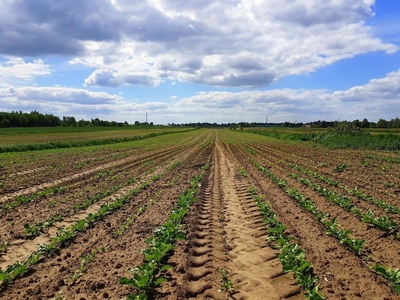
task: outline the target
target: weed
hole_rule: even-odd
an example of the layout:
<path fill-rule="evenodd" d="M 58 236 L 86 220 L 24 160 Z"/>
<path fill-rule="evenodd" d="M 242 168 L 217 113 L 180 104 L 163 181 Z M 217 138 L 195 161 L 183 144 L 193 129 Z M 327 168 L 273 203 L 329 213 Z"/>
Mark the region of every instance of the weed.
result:
<path fill-rule="evenodd" d="M 344 163 L 342 164 L 341 164 L 335 167 L 334 170 L 336 172 L 343 172 L 347 167 L 348 169 L 349 164 Z"/>
<path fill-rule="evenodd" d="M 221 280 L 220 290 L 223 291 L 229 292 L 229 290 L 233 288 L 233 284 L 229 278 L 227 273 L 226 270 L 222 269 L 220 269 L 220 273 L 222 277 Z"/>
<path fill-rule="evenodd" d="M 246 171 L 241 167 L 239 167 L 239 171 L 240 175 L 244 178 L 248 177 L 248 175 Z"/>
<path fill-rule="evenodd" d="M 0 253 L 5 253 L 7 251 L 8 243 L 9 242 L 6 242 L 0 245 Z"/>

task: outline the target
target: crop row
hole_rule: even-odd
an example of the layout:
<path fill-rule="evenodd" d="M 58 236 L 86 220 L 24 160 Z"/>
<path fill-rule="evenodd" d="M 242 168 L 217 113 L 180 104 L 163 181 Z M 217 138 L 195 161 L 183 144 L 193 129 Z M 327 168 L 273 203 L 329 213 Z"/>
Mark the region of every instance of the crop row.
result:
<path fill-rule="evenodd" d="M 166 223 L 165 223 L 154 230 L 154 235 L 146 241 L 148 247 L 141 251 L 144 255 L 143 264 L 128 270 L 132 274 L 132 278 L 123 277 L 120 281 L 121 284 L 129 285 L 137 289 L 136 294 L 130 294 L 127 299 L 148 299 L 149 292 L 155 287 L 166 281 L 161 275 L 172 266 L 165 263 L 165 258 L 173 250 L 175 242 L 180 239 L 186 239 L 186 233 L 183 229 L 181 224 L 187 212 L 189 207 L 196 199 L 196 195 L 199 187 L 199 183 L 204 176 L 207 168 L 207 165 L 202 168 L 201 173 L 192 179 L 190 185 L 190 189 L 186 190 L 179 198 Z"/>
<path fill-rule="evenodd" d="M 268 233 L 268 240 L 273 241 L 275 244 L 276 248 L 280 250 L 280 254 L 278 256 L 282 264 L 283 270 L 285 273 L 292 272 L 298 285 L 302 287 L 305 292 L 307 297 L 313 300 L 319 300 L 326 299 L 324 295 L 318 291 L 318 284 L 319 278 L 313 274 L 313 267 L 311 263 L 306 260 L 306 254 L 292 238 L 287 235 L 286 230 L 286 226 L 277 220 L 277 217 L 270 206 L 264 201 L 262 196 L 258 195 L 256 189 L 253 185 L 249 190 L 259 209 L 264 221 L 267 225 Z"/>
<path fill-rule="evenodd" d="M 321 175 L 316 172 L 311 171 L 305 168 L 303 168 L 293 163 L 289 163 L 288 166 L 304 173 L 331 185 L 336 187 L 339 186 L 358 198 L 358 199 L 366 201 L 378 207 L 383 209 L 389 213 L 400 213 L 400 207 L 386 202 L 386 201 L 379 199 L 367 194 L 356 187 L 353 189 L 349 189 L 340 184 L 335 180 L 331 178 Z"/>
<path fill-rule="evenodd" d="M 291 176 L 318 193 L 318 194 L 323 196 L 329 201 L 336 204 L 341 207 L 359 217 L 362 221 L 373 225 L 380 230 L 385 232 L 389 234 L 393 234 L 395 238 L 400 239 L 399 233 L 395 231 L 398 229 L 398 225 L 388 216 L 382 216 L 374 217 L 375 213 L 371 210 L 367 210 L 366 212 L 362 212 L 355 204 L 351 202 L 350 198 L 345 195 L 340 195 L 331 190 L 325 188 L 315 183 L 312 183 L 309 179 L 300 177 L 296 174 L 291 174 Z"/>
<path fill-rule="evenodd" d="M 350 230 L 342 229 L 340 225 L 336 220 L 336 218 L 329 219 L 327 214 L 318 210 L 315 203 L 303 195 L 297 189 L 288 187 L 286 181 L 278 177 L 253 159 L 249 157 L 248 158 L 253 165 L 267 176 L 280 188 L 289 196 L 295 200 L 305 210 L 309 212 L 326 227 L 327 231 L 326 233 L 335 237 L 339 240 L 340 243 L 346 246 L 361 258 L 363 254 L 363 247 L 366 241 L 351 237 L 352 232 Z M 393 291 L 398 292 L 398 287 L 400 283 L 400 278 L 392 275 L 396 274 L 400 275 L 399 269 L 391 269 L 385 266 L 383 266 L 377 263 L 375 266 L 370 266 L 371 269 L 376 270 L 384 269 L 386 274 L 391 274 L 392 276 L 384 276 L 382 272 L 375 271 L 379 274 L 392 282 L 392 287 Z M 369 257 L 364 257 L 365 261 L 367 261 Z"/>
<path fill-rule="evenodd" d="M 120 208 L 129 201 L 134 195 L 138 194 L 141 190 L 145 189 L 149 186 L 149 182 L 144 182 L 137 188 L 131 190 L 126 194 L 118 198 L 113 202 L 104 204 L 97 212 L 89 214 L 87 218 L 76 221 L 73 225 L 67 228 L 60 228 L 57 233 L 57 236 L 50 238 L 51 243 L 39 245 L 38 250 L 29 256 L 25 262 L 18 262 L 11 265 L 4 270 L 0 270 L 0 280 L 3 286 L 7 285 L 7 284 L 18 276 L 27 272 L 29 267 L 36 264 L 46 255 L 56 250 L 59 246 L 63 245 L 74 238 L 77 233 L 85 231 L 93 225 L 97 221 L 102 219 L 107 215 Z"/>
<path fill-rule="evenodd" d="M 262 145 L 253 143 L 244 145 L 254 153 L 257 148 L 257 152 L 266 153 L 274 157 L 274 160 L 283 163 L 282 159 L 286 160 L 290 163 L 296 163 L 315 166 L 319 172 L 326 174 L 332 175 L 337 182 L 344 178 L 352 178 L 352 183 L 367 188 L 372 194 L 383 194 L 387 197 L 394 199 L 397 204 L 399 186 L 395 184 L 399 175 L 397 166 L 380 164 L 372 166 L 365 163 L 365 153 L 359 151 L 355 152 L 345 152 L 345 153 L 337 151 L 333 153 L 328 150 L 308 148 L 304 145 L 292 145 L 278 146 L 276 142 Z M 372 176 L 376 179 L 372 183 L 370 180 Z M 345 172 L 345 176 L 341 176 L 343 172 Z"/>
<path fill-rule="evenodd" d="M 329 201 L 343 208 L 347 211 L 352 213 L 365 223 L 368 223 L 373 225 L 380 230 L 393 235 L 396 239 L 400 238 L 398 231 L 399 225 L 388 216 L 375 216 L 375 212 L 369 208 L 365 213 L 355 205 L 348 196 L 338 194 L 335 192 L 319 185 L 306 178 L 301 177 L 293 172 L 290 176 L 296 179 L 303 184 L 309 187 L 320 195 L 324 196 Z M 338 182 L 330 178 L 321 175 L 315 172 L 310 171 L 295 164 L 289 162 L 288 166 L 320 180 L 334 186 L 339 186 Z M 397 207 L 372 197 L 362 197 L 373 203 L 380 207 L 384 207 L 386 211 L 395 212 Z M 251 155 L 256 155 L 255 151 L 249 152 L 250 148 L 244 147 Z M 359 190 L 355 189 L 350 192 L 355 193 Z"/>

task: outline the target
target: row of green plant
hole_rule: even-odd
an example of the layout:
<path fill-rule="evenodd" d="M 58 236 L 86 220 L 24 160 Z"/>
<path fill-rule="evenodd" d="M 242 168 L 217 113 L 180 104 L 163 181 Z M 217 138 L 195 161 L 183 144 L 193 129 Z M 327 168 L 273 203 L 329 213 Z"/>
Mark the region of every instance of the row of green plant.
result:
<path fill-rule="evenodd" d="M 81 219 L 75 222 L 74 224 L 67 228 L 60 228 L 55 237 L 50 238 L 50 243 L 39 245 L 38 250 L 29 256 L 27 260 L 23 262 L 17 262 L 9 266 L 4 270 L 0 269 L 0 281 L 3 287 L 20 275 L 27 273 L 30 267 L 36 264 L 48 254 L 56 250 L 60 246 L 65 244 L 75 238 L 77 233 L 86 231 L 89 228 L 97 221 L 102 219 L 107 215 L 120 208 L 125 204 L 130 201 L 132 197 L 138 194 L 141 190 L 145 189 L 149 186 L 149 182 L 144 182 L 138 187 L 129 191 L 128 193 L 114 200 L 114 202 L 103 204 L 97 212 L 89 214 L 85 219 Z"/>
<path fill-rule="evenodd" d="M 301 207 L 312 214 L 319 221 L 323 224 L 329 229 L 330 224 L 333 223 L 336 230 L 329 232 L 334 236 L 339 239 L 340 243 L 343 244 L 353 251 L 358 255 L 362 255 L 362 247 L 365 243 L 365 241 L 350 237 L 351 231 L 349 230 L 339 229 L 339 224 L 334 220 L 327 220 L 328 215 L 317 208 L 316 203 L 309 198 L 301 194 L 297 189 L 288 187 L 286 180 L 279 178 L 273 174 L 266 168 L 262 166 L 257 162 L 250 158 L 250 162 L 266 175 L 288 195 L 295 200 L 296 200 Z"/>
<path fill-rule="evenodd" d="M 264 201 L 262 196 L 258 195 L 255 187 L 250 187 L 249 190 L 259 209 L 265 223 L 268 224 L 268 239 L 275 243 L 276 248 L 280 250 L 280 254 L 278 256 L 281 261 L 284 273 L 292 272 L 297 284 L 302 287 L 309 299 L 316 300 L 326 299 L 322 293 L 318 291 L 318 285 L 319 279 L 313 272 L 313 267 L 311 263 L 306 260 L 306 254 L 291 237 L 288 236 L 286 232 L 286 226 L 277 220 L 277 217 L 272 208 Z"/>
<path fill-rule="evenodd" d="M 119 229 L 115 230 L 114 232 L 115 236 L 120 236 L 135 222 L 138 217 L 146 211 L 149 205 L 153 205 L 156 200 L 156 199 L 160 197 L 163 191 L 159 191 L 145 204 L 139 207 L 136 212 L 129 217 L 123 224 L 119 225 Z"/>
<path fill-rule="evenodd" d="M 400 294 L 400 269 L 391 269 L 378 263 L 377 263 L 371 268 L 379 275 L 380 275 L 392 283 L 391 289 L 395 292 L 395 293 Z"/>
<path fill-rule="evenodd" d="M 87 269 L 87 265 L 92 261 L 93 261 L 97 253 L 101 251 L 102 252 L 104 252 L 110 247 L 106 245 L 107 246 L 99 247 L 95 249 L 94 249 L 89 253 L 85 255 L 85 254 L 80 257 L 80 264 L 78 269 L 72 274 L 68 276 L 70 280 L 74 283 L 81 277 L 83 276 Z"/>
<path fill-rule="evenodd" d="M 337 187 L 339 184 L 337 181 L 331 178 L 329 178 L 319 174 L 320 173 L 314 172 L 299 166 L 293 163 L 288 163 L 287 165 L 292 168 L 302 172 L 305 174 L 309 175 L 326 183 L 332 186 L 333 186 Z"/>
<path fill-rule="evenodd" d="M 372 154 L 366 154 L 365 157 L 365 159 L 370 159 L 387 162 L 391 163 L 400 164 L 400 157 L 396 156 L 395 157 L 391 156 L 380 156 Z"/>
<path fill-rule="evenodd" d="M 139 179 L 131 177 L 125 182 L 118 185 L 114 186 L 107 190 L 103 190 L 97 193 L 91 197 L 87 198 L 82 202 L 76 205 L 74 209 L 75 212 L 85 209 L 91 205 L 95 203 L 104 198 L 113 194 L 120 189 L 133 183 Z M 65 217 L 69 216 L 71 212 L 69 210 L 63 214 L 58 214 L 51 217 L 47 220 L 43 222 L 38 222 L 31 226 L 29 223 L 24 224 L 25 234 L 31 237 L 36 237 L 38 236 L 54 224 L 55 222 L 63 220 Z M 160 179 L 164 174 L 160 173 L 151 177 L 151 180 L 154 182 Z M 103 176 L 104 174 L 108 174 L 112 173 L 108 170 L 99 172 L 96 176 Z M 174 167 L 181 165 L 173 163 Z"/>
<path fill-rule="evenodd" d="M 97 193 L 91 197 L 87 198 L 82 202 L 74 206 L 74 213 L 85 209 L 91 205 L 113 194 L 120 189 L 129 185 L 137 181 L 139 179 L 135 177 L 131 177 L 125 182 L 118 185 L 114 186 L 107 190 L 103 190 Z M 38 236 L 54 224 L 55 222 L 60 221 L 69 216 L 72 213 L 68 210 L 65 214 L 58 214 L 49 218 L 49 219 L 43 222 L 38 222 L 33 225 L 27 224 L 29 223 L 24 224 L 25 234 L 31 237 L 36 237 Z M 151 180 L 154 182 L 160 179 L 163 175 L 162 172 L 151 177 Z M 138 212 L 139 211 L 144 208 L 139 208 Z M 145 206 L 143 212 L 146 208 Z"/>
<path fill-rule="evenodd" d="M 383 200 L 378 199 L 370 195 L 368 195 L 361 191 L 356 187 L 353 189 L 348 189 L 349 192 L 353 195 L 362 200 L 364 200 L 370 203 L 375 205 L 380 208 L 384 209 L 386 212 L 391 213 L 395 213 L 399 214 L 400 212 L 400 207 L 397 206 L 386 202 Z"/>
<path fill-rule="evenodd" d="M 176 241 L 182 239 L 186 239 L 186 233 L 183 228 L 182 222 L 191 204 L 197 200 L 196 195 L 199 187 L 199 183 L 206 173 L 207 165 L 202 168 L 201 173 L 192 179 L 190 184 L 190 188 L 183 193 L 179 198 L 168 219 L 165 223 L 154 230 L 154 235 L 146 240 L 147 246 L 142 252 L 144 255 L 143 263 L 137 267 L 128 269 L 132 276 L 131 278 L 124 277 L 120 279 L 120 283 L 124 285 L 128 285 L 133 287 L 137 290 L 136 294 L 130 294 L 127 299 L 148 299 L 149 295 L 154 288 L 167 280 L 162 277 L 164 272 L 172 267 L 165 263 L 167 255 L 173 250 Z"/>
<path fill-rule="evenodd" d="M 17 207 L 26 203 L 29 203 L 34 201 L 37 199 L 46 197 L 51 194 L 54 194 L 63 193 L 66 189 L 65 185 L 60 187 L 51 187 L 33 194 L 28 196 L 18 196 L 15 200 L 3 205 L 0 205 L 0 208 L 6 210 L 12 209 Z"/>
<path fill-rule="evenodd" d="M 386 202 L 386 201 L 378 199 L 361 191 L 356 187 L 353 189 L 346 188 L 346 187 L 341 185 L 335 180 L 331 178 L 326 177 L 317 173 L 301 167 L 293 163 L 289 163 L 288 166 L 304 173 L 324 182 L 332 186 L 339 187 L 345 190 L 355 196 L 359 199 L 363 200 L 375 205 L 380 208 L 384 209 L 387 213 L 400 213 L 400 207 Z"/>
<path fill-rule="evenodd" d="M 375 214 L 372 210 L 368 210 L 364 213 L 352 202 L 350 198 L 345 195 L 340 195 L 333 191 L 325 188 L 315 183 L 312 183 L 309 179 L 300 177 L 296 174 L 291 174 L 291 177 L 295 178 L 318 193 L 323 196 L 329 201 L 338 205 L 343 208 L 347 211 L 351 212 L 358 217 L 364 222 L 374 225 L 376 228 L 389 234 L 394 234 L 396 238 L 399 238 L 398 231 L 397 233 L 398 225 L 388 216 L 375 217 L 374 214 Z"/>
<path fill-rule="evenodd" d="M 61 141 L 45 143 L 27 144 L 14 145 L 4 146 L 0 146 L 0 153 L 13 152 L 22 152 L 40 150 L 65 148 L 94 146 L 128 142 L 141 140 L 155 137 L 165 135 L 177 133 L 177 131 L 166 131 L 162 132 L 154 133 L 138 136 L 129 137 L 121 138 L 112 138 L 95 140 L 77 141 Z M 187 130 L 180 130 L 179 133 L 196 130 L 192 128 Z"/>
<path fill-rule="evenodd" d="M 335 218 L 329 220 L 326 214 L 318 210 L 314 202 L 309 199 L 310 198 L 305 197 L 294 188 L 287 188 L 286 181 L 280 179 L 274 175 L 266 168 L 262 166 L 253 159 L 249 158 L 252 163 L 290 196 L 296 200 L 302 208 L 312 213 L 327 229 L 327 234 L 334 236 L 338 239 L 340 243 L 345 245 L 355 253 L 367 261 L 368 257 L 362 257 L 363 253 L 363 248 L 366 242 L 365 240 L 361 240 L 351 237 L 352 232 L 349 230 L 341 229 Z M 376 265 L 371 267 L 377 274 L 382 276 L 391 282 L 393 292 L 400 293 L 400 269 L 392 269 L 377 263 Z"/>
<path fill-rule="evenodd" d="M 131 184 L 137 180 L 137 178 L 129 178 L 126 182 L 119 185 L 114 186 L 107 190 L 103 190 L 94 194 L 93 196 L 85 199 L 80 203 L 76 204 L 73 212 L 81 211 L 101 200 L 108 196 L 113 194 L 120 189 Z M 38 236 L 54 224 L 55 222 L 60 221 L 67 217 L 71 215 L 71 213 L 68 209 L 65 213 L 56 215 L 51 217 L 47 220 L 43 222 L 38 222 L 31 226 L 29 223 L 24 224 L 25 234 L 31 237 L 36 237 Z"/>
<path fill-rule="evenodd" d="M 400 238 L 400 234 L 396 231 L 398 228 L 397 224 L 388 216 L 377 217 L 373 217 L 374 212 L 370 210 L 365 213 L 362 212 L 352 204 L 350 199 L 347 196 L 339 195 L 332 191 L 322 187 L 317 184 L 313 183 L 308 179 L 302 178 L 295 174 L 290 174 L 292 177 L 297 179 L 304 184 L 316 191 L 330 201 L 352 212 L 360 218 L 364 222 L 372 224 L 380 230 L 393 234 L 396 239 Z M 364 200 L 386 210 L 388 212 L 398 212 L 399 208 L 382 200 L 377 199 L 360 192 L 357 188 L 353 189 L 348 189 L 344 187 L 341 187 L 359 198 Z M 337 187 L 339 183 L 333 179 L 321 175 L 296 165 L 297 164 L 289 163 L 287 165 L 306 174 L 318 179 L 333 186 Z M 339 165 L 340 171 L 347 166 L 347 164 Z"/>
<path fill-rule="evenodd" d="M 256 128 L 243 131 L 234 131 L 236 132 L 257 134 L 271 138 L 284 140 L 313 142 L 324 147 L 334 149 L 357 149 L 380 150 L 384 150 L 395 151 L 400 150 L 400 141 L 398 135 L 391 133 L 373 135 L 366 131 L 356 127 L 348 126 L 339 126 L 328 129 L 326 132 L 320 133 L 305 130 L 301 131 L 292 131 L 272 129 L 262 129 Z"/>

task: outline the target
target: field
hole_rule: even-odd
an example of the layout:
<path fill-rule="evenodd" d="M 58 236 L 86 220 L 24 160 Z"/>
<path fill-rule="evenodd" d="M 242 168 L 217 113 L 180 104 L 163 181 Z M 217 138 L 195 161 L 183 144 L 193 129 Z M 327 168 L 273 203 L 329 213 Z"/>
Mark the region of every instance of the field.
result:
<path fill-rule="evenodd" d="M 306 142 L 286 141 L 230 129 L 201 129 L 171 133 L 130 141 L 97 145 L 33 151 L 0 153 L 0 299 L 174 299 L 347 299 L 400 299 L 400 159 L 399 152 L 325 149 Z M 37 135 L 41 144 L 46 140 Z"/>

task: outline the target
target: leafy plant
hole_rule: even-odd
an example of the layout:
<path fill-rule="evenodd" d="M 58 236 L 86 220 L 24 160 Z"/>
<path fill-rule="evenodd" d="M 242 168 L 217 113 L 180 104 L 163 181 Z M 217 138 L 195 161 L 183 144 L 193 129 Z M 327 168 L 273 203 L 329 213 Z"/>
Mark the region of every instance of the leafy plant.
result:
<path fill-rule="evenodd" d="M 239 169 L 239 174 L 244 178 L 248 177 L 248 175 L 246 171 L 247 170 L 244 170 L 241 166 Z"/>
<path fill-rule="evenodd" d="M 392 282 L 392 290 L 397 293 L 400 294 L 400 269 L 393 269 L 393 270 L 382 265 L 378 263 L 377 263 L 371 268 L 374 269 L 376 273 L 382 276 L 388 280 Z"/>
<path fill-rule="evenodd" d="M 221 279 L 220 290 L 224 291 L 229 292 L 229 290 L 233 288 L 233 284 L 231 280 L 230 280 L 226 271 L 227 270 L 221 269 L 220 268 L 220 273 L 222 278 Z"/>
<path fill-rule="evenodd" d="M 202 172 L 190 181 L 190 189 L 185 191 L 179 198 L 166 223 L 158 227 L 154 231 L 154 235 L 146 240 L 148 247 L 142 250 L 144 257 L 144 261 L 140 266 L 127 270 L 134 276 L 131 278 L 124 277 L 120 279 L 120 283 L 133 286 L 137 289 L 137 293 L 128 295 L 128 299 L 148 299 L 148 291 L 166 281 L 167 280 L 160 275 L 172 266 L 164 263 L 164 259 L 173 249 L 173 245 L 177 240 L 186 238 L 186 234 L 181 228 L 181 223 L 188 210 L 188 207 L 196 200 L 195 195 L 199 187 L 199 183 L 205 174 L 207 168 L 202 168 Z"/>
<path fill-rule="evenodd" d="M 334 170 L 336 172 L 343 172 L 349 165 L 345 163 L 341 164 L 335 167 Z"/>

